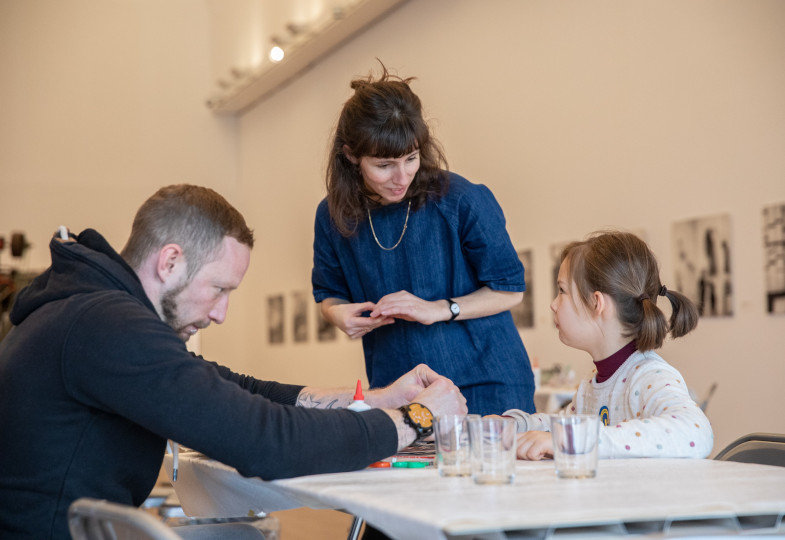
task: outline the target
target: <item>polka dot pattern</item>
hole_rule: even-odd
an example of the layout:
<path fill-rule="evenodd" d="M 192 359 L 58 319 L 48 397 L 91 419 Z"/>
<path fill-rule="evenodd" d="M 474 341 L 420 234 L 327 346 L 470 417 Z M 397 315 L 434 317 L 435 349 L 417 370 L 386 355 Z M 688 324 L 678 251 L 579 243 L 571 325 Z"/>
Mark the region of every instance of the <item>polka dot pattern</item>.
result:
<path fill-rule="evenodd" d="M 703 413 L 694 401 L 690 399 L 686 383 L 675 368 L 671 367 L 655 353 L 648 351 L 644 353 L 636 352 L 599 388 L 592 384 L 593 375 L 586 378 L 582 383 L 569 410 L 574 413 L 598 414 L 602 409 L 607 416 L 600 428 L 602 445 L 600 452 L 600 457 L 707 457 L 712 447 L 711 426 Z"/>

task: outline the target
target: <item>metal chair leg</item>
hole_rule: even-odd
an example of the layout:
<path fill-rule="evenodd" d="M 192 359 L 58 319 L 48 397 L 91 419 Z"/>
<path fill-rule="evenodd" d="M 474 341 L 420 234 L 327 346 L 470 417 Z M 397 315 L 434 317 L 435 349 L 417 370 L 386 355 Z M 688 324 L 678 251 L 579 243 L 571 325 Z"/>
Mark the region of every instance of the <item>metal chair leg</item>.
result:
<path fill-rule="evenodd" d="M 364 522 L 363 518 L 356 516 L 355 515 L 348 536 L 348 540 L 357 540 L 363 524 Z"/>

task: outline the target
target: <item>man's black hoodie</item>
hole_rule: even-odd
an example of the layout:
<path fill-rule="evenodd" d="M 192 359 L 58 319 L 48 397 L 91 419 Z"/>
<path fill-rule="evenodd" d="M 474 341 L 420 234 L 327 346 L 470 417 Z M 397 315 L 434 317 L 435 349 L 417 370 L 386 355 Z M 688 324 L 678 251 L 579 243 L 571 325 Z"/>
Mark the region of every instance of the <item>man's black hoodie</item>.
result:
<path fill-rule="evenodd" d="M 69 504 L 78 497 L 90 497 L 134 505 L 142 504 L 155 484 L 168 438 L 237 468 L 244 475 L 272 479 L 357 469 L 395 452 L 397 441 L 395 426 L 385 413 L 377 409 L 358 414 L 347 410 L 316 410 L 292 406 L 301 387 L 264 381 L 241 375 L 190 353 L 172 328 L 160 319 L 134 272 L 97 231 L 87 229 L 73 242 L 51 241 L 52 265 L 17 296 L 10 316 L 15 327 L 0 344 L 0 538 L 69 538 L 66 515 Z"/>

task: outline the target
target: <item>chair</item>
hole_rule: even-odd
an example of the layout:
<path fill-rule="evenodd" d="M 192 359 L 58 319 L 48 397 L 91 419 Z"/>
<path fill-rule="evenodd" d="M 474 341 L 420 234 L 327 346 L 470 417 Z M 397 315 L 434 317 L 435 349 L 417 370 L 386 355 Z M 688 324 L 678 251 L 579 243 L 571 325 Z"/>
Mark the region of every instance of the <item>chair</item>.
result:
<path fill-rule="evenodd" d="M 68 515 L 69 529 L 73 540 L 204 540 L 211 539 L 252 540 L 278 540 L 279 526 L 277 519 L 271 517 L 261 518 L 255 517 L 245 518 L 208 519 L 188 518 L 178 521 L 183 525 L 170 527 L 146 511 L 130 506 L 89 498 L 79 498 L 70 505 Z"/>
<path fill-rule="evenodd" d="M 741 437 L 732 442 L 716 455 L 714 459 L 721 460 L 780 466 L 785 467 L 785 435 L 769 433 L 752 433 Z"/>
<path fill-rule="evenodd" d="M 90 498 L 79 498 L 70 505 L 68 515 L 69 530 L 74 540 L 117 540 L 123 538 L 136 538 L 140 540 L 182 540 L 174 531 L 145 511 L 133 507 Z"/>

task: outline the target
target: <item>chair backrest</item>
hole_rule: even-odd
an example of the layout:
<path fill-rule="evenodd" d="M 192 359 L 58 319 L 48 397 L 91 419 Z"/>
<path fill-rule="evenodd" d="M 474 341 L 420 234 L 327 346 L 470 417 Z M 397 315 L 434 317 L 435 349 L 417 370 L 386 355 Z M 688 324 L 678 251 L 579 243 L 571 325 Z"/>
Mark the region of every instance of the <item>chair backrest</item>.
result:
<path fill-rule="evenodd" d="M 181 537 L 163 523 L 147 512 L 134 507 L 90 498 L 79 498 L 70 505 L 68 514 L 69 530 L 74 540 L 120 540 L 124 539 L 145 540 L 181 540 Z"/>
<path fill-rule="evenodd" d="M 751 433 L 737 439 L 717 454 L 714 459 L 721 460 L 780 466 L 785 467 L 785 435 L 769 433 Z"/>

